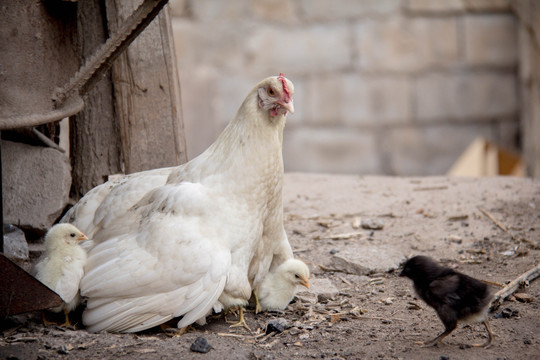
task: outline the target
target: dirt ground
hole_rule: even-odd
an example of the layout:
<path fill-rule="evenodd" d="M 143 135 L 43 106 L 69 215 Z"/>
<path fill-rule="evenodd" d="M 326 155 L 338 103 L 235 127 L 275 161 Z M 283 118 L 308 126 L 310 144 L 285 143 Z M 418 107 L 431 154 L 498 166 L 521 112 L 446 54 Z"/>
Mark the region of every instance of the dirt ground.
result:
<path fill-rule="evenodd" d="M 531 295 L 533 301 L 523 302 L 511 297 L 488 316 L 495 335 L 493 345 L 487 349 L 470 347 L 469 344 L 485 342 L 486 336 L 483 325 L 461 325 L 437 347 L 423 348 L 416 343 L 434 337 L 444 330 L 434 311 L 414 296 L 410 280 L 397 277 L 397 267 L 385 258 L 392 256 L 398 263 L 415 254 L 428 255 L 457 270 L 491 282 L 505 284 L 540 263 L 540 182 L 513 178 L 455 179 L 441 177 L 427 178 L 401 178 L 286 174 L 284 189 L 285 226 L 295 255 L 308 263 L 311 271 L 312 292 L 302 291 L 285 312 L 256 314 L 249 308 L 245 318 L 251 329 L 230 328 L 226 320 L 235 320 L 233 315 L 210 317 L 206 326 L 194 326 L 182 337 L 172 337 L 170 333 L 155 328 L 140 334 L 91 334 L 82 329 L 73 330 L 42 325 L 40 313 L 20 315 L 3 322 L 0 336 L 0 358 L 15 359 L 312 359 L 540 359 L 540 278 L 517 292 Z M 189 350 L 197 337 L 203 337 L 212 347 L 206 354 Z M 372 265 L 361 267 L 367 248 L 378 249 L 370 259 Z M 264 334 L 268 323 L 284 326 L 284 331 Z M 380 229 L 363 229 L 364 220 L 378 223 Z M 336 260 L 341 256 L 348 264 Z"/>

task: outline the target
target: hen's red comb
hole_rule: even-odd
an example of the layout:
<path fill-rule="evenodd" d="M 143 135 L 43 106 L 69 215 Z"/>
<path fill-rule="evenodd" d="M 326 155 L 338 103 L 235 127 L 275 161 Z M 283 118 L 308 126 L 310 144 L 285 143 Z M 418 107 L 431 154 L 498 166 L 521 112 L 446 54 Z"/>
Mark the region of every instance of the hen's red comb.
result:
<path fill-rule="evenodd" d="M 285 95 L 285 99 L 288 103 L 290 100 L 290 91 L 288 87 L 287 82 L 283 73 L 280 73 L 278 77 L 278 81 L 279 79 L 282 83 L 283 90 L 286 96 Z"/>

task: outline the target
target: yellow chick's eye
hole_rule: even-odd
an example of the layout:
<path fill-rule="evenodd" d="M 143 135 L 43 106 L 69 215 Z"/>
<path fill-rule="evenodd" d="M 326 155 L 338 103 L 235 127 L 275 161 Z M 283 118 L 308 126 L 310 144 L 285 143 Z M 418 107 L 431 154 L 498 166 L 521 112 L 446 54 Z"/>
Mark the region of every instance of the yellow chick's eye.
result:
<path fill-rule="evenodd" d="M 268 95 L 273 97 L 274 95 L 275 97 L 275 92 L 273 88 L 271 87 L 270 86 L 267 90 L 267 93 Z"/>
<path fill-rule="evenodd" d="M 71 233 L 70 235 L 71 237 L 75 237 L 77 235 L 75 233 Z"/>

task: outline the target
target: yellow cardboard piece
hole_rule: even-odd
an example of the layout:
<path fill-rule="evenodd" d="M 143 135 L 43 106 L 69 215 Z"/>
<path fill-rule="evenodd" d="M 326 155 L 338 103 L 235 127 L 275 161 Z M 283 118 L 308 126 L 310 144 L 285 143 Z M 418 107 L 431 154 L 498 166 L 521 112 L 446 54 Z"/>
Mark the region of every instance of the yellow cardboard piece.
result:
<path fill-rule="evenodd" d="M 523 163 L 520 157 L 509 151 L 500 148 L 494 144 L 482 138 L 476 138 L 467 148 L 453 165 L 447 173 L 450 176 L 468 176 L 472 177 L 491 176 L 505 175 L 523 177 L 525 173 Z"/>

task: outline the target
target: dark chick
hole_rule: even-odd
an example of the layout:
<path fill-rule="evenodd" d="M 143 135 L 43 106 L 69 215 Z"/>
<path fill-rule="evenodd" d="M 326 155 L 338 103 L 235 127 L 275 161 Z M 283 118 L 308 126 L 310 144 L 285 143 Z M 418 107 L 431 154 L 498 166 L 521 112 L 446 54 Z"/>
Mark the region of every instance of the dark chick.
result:
<path fill-rule="evenodd" d="M 400 276 L 406 276 L 413 281 L 415 291 L 419 297 L 436 310 L 438 315 L 445 327 L 445 331 L 431 341 L 422 344 L 427 347 L 436 345 L 456 328 L 458 321 L 467 322 L 483 322 L 488 334 L 488 340 L 483 344 L 476 344 L 472 346 L 485 347 L 490 346 L 492 339 L 492 333 L 487 320 L 487 313 L 493 296 L 486 284 L 469 276 L 439 265 L 429 257 L 423 256 L 415 256 L 406 262 Z"/>

